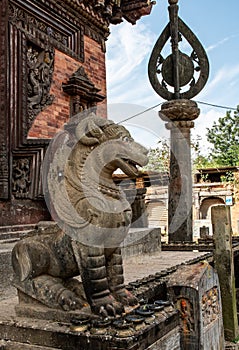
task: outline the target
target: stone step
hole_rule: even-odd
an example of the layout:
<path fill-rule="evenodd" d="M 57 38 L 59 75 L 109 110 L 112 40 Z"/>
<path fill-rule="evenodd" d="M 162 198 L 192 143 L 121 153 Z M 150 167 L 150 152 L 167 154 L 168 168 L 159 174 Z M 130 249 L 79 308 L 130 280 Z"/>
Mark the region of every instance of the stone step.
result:
<path fill-rule="evenodd" d="M 12 243 L 16 242 L 25 237 L 29 236 L 29 233 L 33 231 L 31 230 L 32 231 L 15 232 L 11 232 L 3 234 L 0 234 L 0 245 L 7 243 Z"/>
<path fill-rule="evenodd" d="M 51 225 L 55 225 L 55 223 L 51 221 L 42 221 L 36 224 L 17 225 L 9 226 L 0 226 L 0 243 L 5 240 L 20 239 L 21 239 L 30 235 L 37 229 L 44 229 L 51 226 Z"/>
<path fill-rule="evenodd" d="M 36 224 L 26 224 L 22 225 L 16 225 L 4 226 L 0 226 L 0 236 L 3 233 L 19 231 L 31 230 L 35 228 Z"/>
<path fill-rule="evenodd" d="M 42 346 L 27 344 L 29 343 L 22 343 L 10 341 L 6 341 L 2 340 L 1 342 L 0 340 L 0 350 L 56 350 L 56 348 Z M 59 348 L 57 349 L 59 350 Z"/>
<path fill-rule="evenodd" d="M 28 229 L 16 231 L 13 230 L 11 231 L 0 232 L 0 243 L 5 240 L 18 239 L 22 238 L 29 235 L 29 233 L 33 231 L 34 228 L 30 229 Z"/>

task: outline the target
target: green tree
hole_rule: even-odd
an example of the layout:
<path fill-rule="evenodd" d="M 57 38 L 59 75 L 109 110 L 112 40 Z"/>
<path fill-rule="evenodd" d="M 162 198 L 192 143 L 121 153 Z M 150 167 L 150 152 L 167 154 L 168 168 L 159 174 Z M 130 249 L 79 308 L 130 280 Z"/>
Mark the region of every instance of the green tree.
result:
<path fill-rule="evenodd" d="M 191 141 L 192 159 L 192 166 L 193 172 L 201 168 L 208 168 L 228 166 L 235 166 L 239 165 L 239 107 L 238 105 L 236 112 L 228 111 L 224 117 L 219 118 L 217 122 L 214 122 L 212 127 L 207 129 L 207 140 L 213 145 L 206 156 L 202 154 L 200 144 L 201 139 L 199 135 Z M 160 140 L 157 147 L 149 150 L 149 162 L 144 170 L 152 170 L 162 172 L 169 172 L 169 167 L 170 149 L 166 140 Z"/>
<path fill-rule="evenodd" d="M 158 143 L 158 147 L 149 149 L 149 153 L 148 156 L 149 160 L 148 164 L 144 167 L 144 170 L 149 171 L 168 172 L 169 170 L 170 149 L 168 144 L 166 140 L 159 140 Z"/>
<path fill-rule="evenodd" d="M 167 140 L 163 139 L 163 140 L 158 141 L 158 146 L 155 148 L 151 148 L 148 155 L 149 161 L 144 170 L 151 171 L 165 172 L 169 173 L 170 161 L 170 148 Z M 196 139 L 192 139 L 190 147 L 192 152 L 192 159 L 193 169 L 195 170 L 198 168 L 206 167 L 209 163 L 209 160 L 201 154 L 200 143 L 201 138 L 197 134 Z"/>
<path fill-rule="evenodd" d="M 236 110 L 233 114 L 232 111 L 228 111 L 225 116 L 220 118 L 217 122 L 214 122 L 212 128 L 207 128 L 207 140 L 212 144 L 212 148 L 209 154 L 209 161 L 216 166 L 234 166 L 239 165 L 239 105 Z"/>
<path fill-rule="evenodd" d="M 196 135 L 196 138 L 192 139 L 191 142 L 191 147 L 192 165 L 192 170 L 194 174 L 197 170 L 197 169 L 204 168 L 212 167 L 212 161 L 209 157 L 202 154 L 201 147 L 200 143 L 201 143 L 202 138 L 198 135 Z"/>

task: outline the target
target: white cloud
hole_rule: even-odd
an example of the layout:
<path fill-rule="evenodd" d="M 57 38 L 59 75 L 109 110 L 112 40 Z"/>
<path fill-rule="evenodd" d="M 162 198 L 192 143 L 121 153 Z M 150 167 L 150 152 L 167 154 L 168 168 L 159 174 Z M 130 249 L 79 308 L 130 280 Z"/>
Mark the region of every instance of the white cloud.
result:
<path fill-rule="evenodd" d="M 219 104 L 226 103 L 228 105 L 233 104 L 232 108 L 234 105 L 233 101 L 231 101 L 232 96 L 234 96 L 235 91 L 231 89 L 235 80 L 239 78 L 239 64 L 237 64 L 232 66 L 226 65 L 219 69 L 211 80 L 206 85 L 202 92 L 200 93 L 199 100 L 207 99 L 208 102 Z"/>
<path fill-rule="evenodd" d="M 195 121 L 195 127 L 192 131 L 192 137 L 196 138 L 197 135 L 201 137 L 200 146 L 200 148 L 203 154 L 207 154 L 208 150 L 213 146 L 207 141 L 206 133 L 207 135 L 207 128 L 211 128 L 214 122 L 217 122 L 220 117 L 224 117 L 226 113 L 225 110 L 216 110 L 212 108 L 209 109 L 204 111 L 203 108 L 199 116 Z"/>
<path fill-rule="evenodd" d="M 138 23 L 135 27 L 125 21 L 119 26 L 110 28 L 112 32 L 107 43 L 107 72 L 108 94 L 110 99 L 117 96 L 121 91 L 121 102 L 125 102 L 124 97 L 124 93 L 129 97 L 130 91 L 135 92 L 132 86 L 132 82 L 138 81 L 134 87 L 135 89 L 142 88 L 139 84 L 138 79 L 143 85 L 141 74 L 145 76 L 145 67 L 147 67 L 147 62 L 143 66 L 142 64 L 148 57 L 151 51 L 156 38 L 154 34 L 142 23 Z"/>
<path fill-rule="evenodd" d="M 235 36 L 228 36 L 230 37 L 226 37 L 214 44 L 213 44 L 206 48 L 206 51 L 209 52 L 217 48 L 222 45 L 226 42 L 230 40 L 230 39 L 234 37 Z"/>
<path fill-rule="evenodd" d="M 119 103 L 130 103 L 139 105 L 137 109 L 136 113 L 163 101 L 154 91 L 149 81 L 147 71 L 148 61 L 154 45 L 156 41 L 156 34 L 152 33 L 150 29 L 141 22 L 134 26 L 126 22 L 118 26 L 112 26 L 110 36 L 107 45 L 107 65 L 108 103 L 112 104 Z M 239 100 L 237 94 L 237 87 L 239 79 L 239 63 L 231 64 L 224 59 L 222 66 L 215 72 L 215 66 L 211 67 L 211 74 L 209 81 L 199 95 L 193 99 L 219 105 L 226 105 L 232 108 L 239 104 Z M 155 145 L 156 140 L 162 137 L 167 136 L 165 126 L 159 118 L 156 112 L 148 114 L 143 114 L 132 119 L 133 126 L 127 123 L 126 127 L 130 127 L 137 141 L 142 140 L 147 147 Z M 199 118 L 195 122 L 195 128 L 192 132 L 193 135 L 198 135 L 202 136 L 202 143 L 205 153 L 210 146 L 206 139 L 206 128 L 212 126 L 213 121 L 217 121 L 219 117 L 225 116 L 226 110 L 204 106 L 199 104 L 201 111 Z M 133 115 L 135 111 L 127 108 L 117 107 L 120 112 L 118 117 L 118 121 Z M 234 36 L 228 36 L 207 48 L 207 52 L 211 51 L 222 45 Z M 160 110 L 159 106 L 156 111 Z"/>

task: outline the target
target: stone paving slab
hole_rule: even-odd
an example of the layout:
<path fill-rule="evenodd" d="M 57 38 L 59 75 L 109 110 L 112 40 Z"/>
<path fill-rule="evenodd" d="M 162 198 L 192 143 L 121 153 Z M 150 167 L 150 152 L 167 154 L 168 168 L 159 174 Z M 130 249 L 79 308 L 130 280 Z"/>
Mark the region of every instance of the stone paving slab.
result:
<path fill-rule="evenodd" d="M 190 251 L 185 252 L 179 251 L 160 251 L 162 252 L 157 252 L 153 254 L 141 255 L 128 258 L 124 260 L 125 282 L 127 283 L 147 276 L 174 266 L 182 264 L 199 257 L 202 257 L 208 253 L 204 252 Z"/>

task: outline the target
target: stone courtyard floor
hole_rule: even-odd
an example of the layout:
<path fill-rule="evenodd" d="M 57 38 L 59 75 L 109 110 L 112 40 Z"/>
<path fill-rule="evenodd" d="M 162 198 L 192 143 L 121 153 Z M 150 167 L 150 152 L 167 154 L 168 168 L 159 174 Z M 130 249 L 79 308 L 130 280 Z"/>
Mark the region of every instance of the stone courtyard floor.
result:
<path fill-rule="evenodd" d="M 180 251 L 162 251 L 155 253 L 129 257 L 124 260 L 125 282 L 128 283 L 155 273 L 180 264 L 185 263 L 193 259 L 202 257 L 208 253 L 203 252 L 191 251 L 186 252 Z M 12 287 L 10 287 L 5 294 L 1 295 L 0 306 L 0 320 L 8 319 L 14 317 L 14 308 L 17 302 L 16 290 Z M 226 349 L 232 349 L 239 350 L 239 345 L 227 342 L 226 342 Z"/>
<path fill-rule="evenodd" d="M 174 266 L 202 256 L 208 253 L 203 252 L 186 251 L 162 251 L 155 253 L 129 257 L 126 259 L 124 261 L 125 279 L 126 283 L 140 279 L 147 276 Z"/>
<path fill-rule="evenodd" d="M 125 283 L 128 283 L 166 269 L 198 257 L 200 257 L 206 254 L 205 252 L 193 252 L 171 251 L 163 251 L 155 253 L 129 257 L 124 260 Z M 1 293 L 0 300 L 0 319 L 8 318 L 12 315 L 14 315 L 14 307 L 17 303 L 17 299 L 16 292 L 14 287 L 11 287 L 5 290 L 7 291 Z"/>

